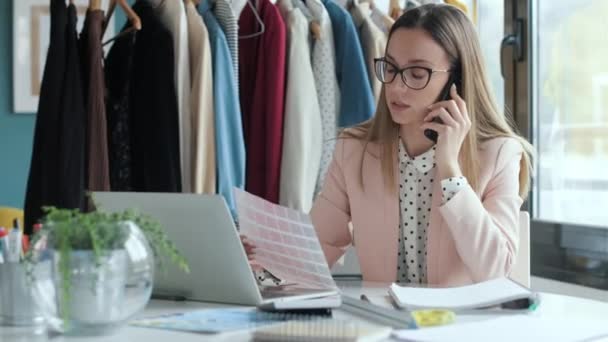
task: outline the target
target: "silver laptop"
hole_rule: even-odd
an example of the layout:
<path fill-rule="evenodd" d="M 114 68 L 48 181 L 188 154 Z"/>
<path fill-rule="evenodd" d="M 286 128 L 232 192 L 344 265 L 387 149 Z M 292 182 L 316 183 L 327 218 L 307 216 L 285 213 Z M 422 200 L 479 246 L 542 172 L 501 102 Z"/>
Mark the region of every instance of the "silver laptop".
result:
<path fill-rule="evenodd" d="M 190 273 L 186 274 L 167 261 L 164 272 L 157 269 L 155 273 L 154 294 L 183 297 L 190 300 L 239 304 L 276 308 L 290 308 L 292 302 L 295 307 L 335 307 L 340 305 L 339 292 L 335 290 L 321 289 L 317 290 L 286 286 L 268 289 L 261 291 L 256 281 L 229 210 L 223 197 L 219 195 L 206 195 L 171 193 L 101 192 L 94 192 L 93 197 L 99 209 L 110 212 L 133 208 L 158 220 L 166 230 L 167 234 L 187 260 L 190 267 Z"/>

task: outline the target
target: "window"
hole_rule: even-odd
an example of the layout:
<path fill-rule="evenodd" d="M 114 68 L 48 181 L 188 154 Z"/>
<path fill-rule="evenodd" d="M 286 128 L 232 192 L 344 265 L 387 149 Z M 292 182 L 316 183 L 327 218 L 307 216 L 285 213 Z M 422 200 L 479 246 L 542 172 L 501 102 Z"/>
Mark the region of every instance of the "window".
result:
<path fill-rule="evenodd" d="M 477 25 L 480 41 L 481 48 L 485 59 L 488 77 L 493 89 L 498 108 L 503 108 L 504 104 L 504 81 L 501 74 L 500 57 L 500 43 L 504 35 L 504 0 L 476 0 L 477 13 Z"/>
<path fill-rule="evenodd" d="M 531 235 L 531 263 L 533 275 L 604 289 L 608 288 L 608 163 L 608 36 L 602 33 L 608 13 L 608 2 L 601 0 L 504 0 L 506 14 L 505 26 L 510 32 L 518 19 L 523 21 L 523 59 L 505 62 L 505 100 L 512 108 L 520 129 L 529 136 L 537 151 L 536 171 L 529 208 L 532 214 Z"/>
<path fill-rule="evenodd" d="M 531 67 L 538 81 L 536 85 L 537 94 L 535 113 L 536 134 L 534 142 L 538 150 L 538 180 L 536 188 L 536 205 L 534 217 L 540 220 L 603 227 L 608 227 L 608 35 L 603 34 L 608 16 L 608 2 L 604 0 L 539 0 L 535 16 L 537 23 L 536 35 L 538 51 Z"/>

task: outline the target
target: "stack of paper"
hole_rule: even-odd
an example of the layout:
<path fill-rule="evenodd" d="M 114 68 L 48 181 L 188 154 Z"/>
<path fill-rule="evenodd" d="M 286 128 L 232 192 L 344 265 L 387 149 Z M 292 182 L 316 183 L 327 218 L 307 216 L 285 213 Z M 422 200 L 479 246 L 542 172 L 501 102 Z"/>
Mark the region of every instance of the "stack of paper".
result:
<path fill-rule="evenodd" d="M 414 330 L 401 330 L 393 332 L 393 337 L 401 341 L 418 341 L 422 342 L 447 341 L 487 342 L 540 341 L 562 342 L 583 341 L 595 341 L 600 338 L 608 338 L 608 325 L 605 320 L 586 320 L 566 318 L 547 318 L 542 316 L 518 314 L 500 317 L 479 322 L 474 322 Z"/>
<path fill-rule="evenodd" d="M 420 309 L 431 308 L 457 310 L 482 308 L 489 307 L 524 299 L 528 299 L 530 304 L 537 300 L 537 295 L 528 289 L 506 278 L 500 278 L 467 286 L 447 288 L 418 288 L 402 287 L 395 284 L 390 285 L 389 293 L 398 305 L 403 308 L 410 309 Z M 522 309 L 527 309 L 529 305 L 525 305 Z"/>

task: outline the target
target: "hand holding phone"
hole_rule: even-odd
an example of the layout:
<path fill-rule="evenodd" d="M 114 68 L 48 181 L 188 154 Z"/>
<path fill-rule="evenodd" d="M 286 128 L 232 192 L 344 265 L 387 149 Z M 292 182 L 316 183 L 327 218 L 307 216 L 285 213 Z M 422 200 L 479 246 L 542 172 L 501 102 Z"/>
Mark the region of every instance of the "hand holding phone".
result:
<path fill-rule="evenodd" d="M 450 99 L 450 90 L 452 85 L 456 82 L 453 76 L 450 76 L 445 86 L 442 90 L 438 98 L 437 102 L 445 101 Z M 436 143 L 438 138 L 438 134 L 435 130 L 429 129 L 424 129 L 424 135 L 429 139 Z M 444 123 L 439 117 L 436 117 L 431 121 L 439 123 Z"/>
<path fill-rule="evenodd" d="M 457 83 L 453 83 L 450 87 L 450 99 L 438 102 L 428 107 L 428 113 L 425 117 L 420 129 L 424 131 L 428 129 L 437 132 L 439 138 L 435 146 L 435 159 L 439 177 L 443 179 L 461 174 L 460 168 L 459 157 L 463 144 L 467 137 L 472 125 L 469 115 L 466 101 L 459 95 Z M 444 123 L 434 122 L 435 117 L 440 117 Z"/>

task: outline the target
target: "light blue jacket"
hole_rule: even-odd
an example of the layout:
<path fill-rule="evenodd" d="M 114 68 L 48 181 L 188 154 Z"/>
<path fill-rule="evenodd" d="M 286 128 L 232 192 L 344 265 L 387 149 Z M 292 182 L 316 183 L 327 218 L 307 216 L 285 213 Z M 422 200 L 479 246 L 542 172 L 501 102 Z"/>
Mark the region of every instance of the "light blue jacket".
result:
<path fill-rule="evenodd" d="M 322 0 L 327 10 L 331 20 L 335 44 L 336 60 L 336 72 L 341 96 L 338 123 L 339 127 L 349 127 L 370 119 L 375 111 L 375 103 L 368 76 L 362 48 L 353 20 L 349 13 L 332 0 Z"/>
<path fill-rule="evenodd" d="M 215 118 L 215 132 L 217 176 L 217 190 L 219 194 L 223 195 L 234 217 L 236 218 L 236 208 L 233 187 L 244 189 L 245 182 L 245 161 L 246 155 L 242 124 L 242 119 L 232 60 L 226 37 L 219 23 L 210 9 L 208 1 L 203 1 L 199 6 L 199 12 L 203 18 L 209 34 L 213 67 L 213 83 Z"/>

